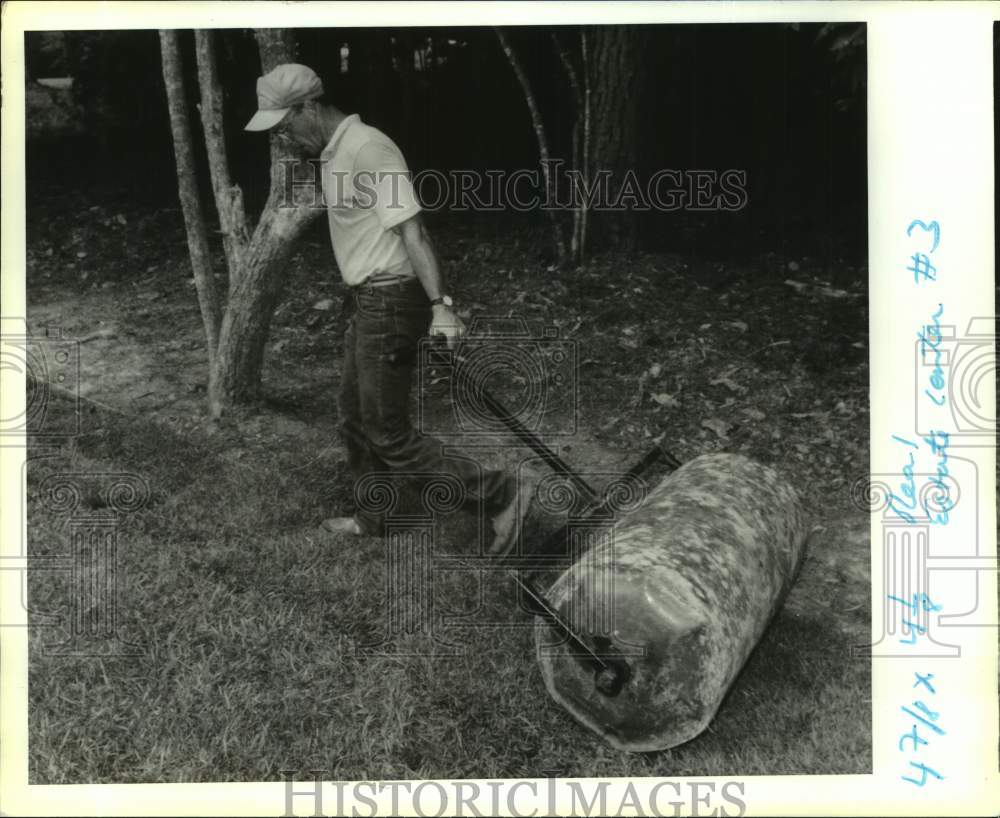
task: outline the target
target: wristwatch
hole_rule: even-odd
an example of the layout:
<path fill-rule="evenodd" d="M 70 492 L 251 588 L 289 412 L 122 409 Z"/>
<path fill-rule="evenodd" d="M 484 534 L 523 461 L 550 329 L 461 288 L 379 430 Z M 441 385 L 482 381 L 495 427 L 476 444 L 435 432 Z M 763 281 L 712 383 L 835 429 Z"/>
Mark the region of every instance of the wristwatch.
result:
<path fill-rule="evenodd" d="M 443 295 L 430 301 L 432 306 L 440 305 L 444 305 L 450 308 L 453 306 L 453 301 L 449 295 Z"/>

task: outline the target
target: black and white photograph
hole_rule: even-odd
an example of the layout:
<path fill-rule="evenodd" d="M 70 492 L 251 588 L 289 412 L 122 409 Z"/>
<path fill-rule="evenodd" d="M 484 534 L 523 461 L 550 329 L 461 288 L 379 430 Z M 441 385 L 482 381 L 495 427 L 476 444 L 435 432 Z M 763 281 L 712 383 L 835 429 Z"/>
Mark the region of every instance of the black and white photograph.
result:
<path fill-rule="evenodd" d="M 399 782 L 416 814 L 441 814 L 475 795 L 495 814 L 520 814 L 503 782 L 521 781 L 537 797 L 563 779 L 560 814 L 761 814 L 745 784 L 754 777 L 873 776 L 889 753 L 915 791 L 946 779 L 927 742 L 955 732 L 927 674 L 898 645 L 941 645 L 927 633 L 946 600 L 916 561 L 913 586 L 894 586 L 896 565 L 940 556 L 941 528 L 976 506 L 982 473 L 937 427 L 886 435 L 874 396 L 886 383 L 877 352 L 894 336 L 913 336 L 906 401 L 945 403 L 941 319 L 959 323 L 951 300 L 915 329 L 876 310 L 873 162 L 873 45 L 884 30 L 842 13 L 792 20 L 612 22 L 448 18 L 449 4 L 424 4 L 433 16 L 346 13 L 334 2 L 266 25 L 184 24 L 159 13 L 120 24 L 26 26 L 23 35 L 23 135 L 23 172 L 23 215 L 24 315 L 3 309 L 3 367 L 24 374 L 22 591 L 28 785 L 268 783 L 278 788 L 267 814 L 344 814 L 381 814 L 386 782 Z M 915 247 L 900 263 L 900 286 L 934 301 L 947 274 L 954 223 L 916 202 L 898 232 Z M 890 710 L 879 710 L 878 662 L 917 681 Z M 872 734 L 902 711 L 932 731 L 897 737 Z M 669 786 L 612 798 L 612 780 L 661 779 Z M 911 450 L 939 464 L 929 477 Z"/>
<path fill-rule="evenodd" d="M 74 562 L 76 572 L 31 576 L 30 769 L 33 783 L 280 780 L 283 770 L 326 770 L 333 780 L 861 773 L 871 770 L 869 627 L 868 441 L 865 24 L 33 31 L 25 35 L 28 330 L 65 346 L 73 378 L 52 389 L 39 379 L 38 445 L 28 464 L 29 553 Z M 41 613 L 74 616 L 52 627 Z"/>

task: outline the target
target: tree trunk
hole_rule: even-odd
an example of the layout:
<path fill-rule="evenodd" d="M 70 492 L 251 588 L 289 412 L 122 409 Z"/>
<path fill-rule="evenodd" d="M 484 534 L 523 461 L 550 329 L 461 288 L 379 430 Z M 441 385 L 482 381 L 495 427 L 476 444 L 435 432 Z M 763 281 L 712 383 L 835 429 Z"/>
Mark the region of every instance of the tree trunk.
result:
<path fill-rule="evenodd" d="M 587 33 L 590 53 L 586 70 L 591 94 L 590 107 L 592 114 L 589 178 L 595 178 L 598 170 L 611 171 L 609 190 L 611 201 L 615 201 L 629 171 L 638 174 L 637 158 L 638 124 L 643 78 L 641 71 L 648 34 L 640 26 L 596 26 Z M 633 211 L 604 210 L 595 215 L 594 230 L 600 243 L 614 249 L 635 250 L 638 244 L 638 219 Z"/>
<path fill-rule="evenodd" d="M 185 222 L 189 251 L 201 314 L 206 334 L 209 365 L 214 361 L 219 342 L 220 308 L 212 272 L 210 251 L 199 197 L 185 91 L 176 30 L 166 29 L 159 31 L 163 74 L 167 97 L 177 169 L 179 197 Z"/>
<path fill-rule="evenodd" d="M 241 270 L 243 253 L 249 240 L 249 236 L 241 188 L 231 181 L 228 165 L 223 122 L 222 93 L 216 66 L 213 38 L 215 34 L 209 30 L 195 30 L 196 53 L 201 97 L 200 110 L 215 201 L 218 212 L 229 276 L 229 293 L 233 292 Z"/>
<path fill-rule="evenodd" d="M 279 195 L 272 191 L 258 225 L 244 255 L 244 265 L 223 319 L 220 335 L 220 345 L 210 392 L 210 410 L 213 417 L 222 416 L 231 405 L 251 402 L 258 397 L 264 350 L 269 332 L 271 320 L 287 280 L 287 261 L 295 244 L 312 220 L 322 212 L 321 208 L 278 206 Z"/>
<path fill-rule="evenodd" d="M 272 316 L 287 280 L 287 261 L 295 243 L 312 221 L 324 211 L 310 191 L 297 191 L 304 196 L 288 201 L 285 176 L 298 163 L 272 135 L 271 142 L 271 190 L 260 220 L 243 254 L 243 263 L 221 325 L 218 350 L 209 383 L 209 408 L 213 417 L 219 417 L 234 405 L 252 402 L 258 397 L 264 350 Z M 295 41 L 290 30 L 268 29 L 256 31 L 263 72 L 267 72 L 277 65 L 295 60 Z"/>
<path fill-rule="evenodd" d="M 264 75 L 282 63 L 297 62 L 297 45 L 293 29 L 279 28 L 281 29 L 255 29 L 255 36 L 258 46 L 262 70 Z"/>
<path fill-rule="evenodd" d="M 580 84 L 577 70 L 574 66 L 572 58 L 557 34 L 553 31 L 551 38 L 567 76 L 574 102 L 574 120 L 572 130 L 572 169 L 582 173 L 585 188 L 587 184 L 586 170 L 583 164 L 581 150 L 581 139 L 585 114 L 585 101 L 584 92 Z M 584 260 L 585 248 L 582 240 L 584 236 L 583 231 L 586 205 L 586 200 L 582 196 L 573 210 L 573 222 L 570 249 L 570 257 L 574 263 L 579 264 Z"/>
<path fill-rule="evenodd" d="M 497 26 L 495 30 L 503 50 L 522 88 L 531 117 L 538 144 L 545 185 L 547 200 L 554 205 L 555 201 L 553 182 L 551 174 L 547 136 L 530 82 L 525 73 L 503 30 Z M 556 207 L 548 208 L 558 265 L 564 264 L 566 257 L 566 249 Z"/>

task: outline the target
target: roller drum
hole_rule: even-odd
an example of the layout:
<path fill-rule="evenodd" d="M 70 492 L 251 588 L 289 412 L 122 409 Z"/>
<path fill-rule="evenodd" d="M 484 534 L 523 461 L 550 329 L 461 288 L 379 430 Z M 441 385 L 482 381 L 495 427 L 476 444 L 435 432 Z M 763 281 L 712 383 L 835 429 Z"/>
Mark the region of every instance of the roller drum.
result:
<path fill-rule="evenodd" d="M 740 455 L 710 454 L 691 460 L 650 491 L 639 508 L 625 515 L 556 580 L 547 596 L 561 617 L 601 653 L 622 656 L 621 660 L 607 659 L 610 668 L 595 675 L 593 665 L 579 659 L 552 624 L 541 619 L 535 635 L 539 662 L 548 692 L 579 721 L 621 750 L 650 751 L 676 746 L 697 737 L 711 721 L 725 695 L 793 583 L 805 551 L 808 525 L 799 495 L 773 470 Z M 608 684 L 617 674 L 620 684 Z"/>

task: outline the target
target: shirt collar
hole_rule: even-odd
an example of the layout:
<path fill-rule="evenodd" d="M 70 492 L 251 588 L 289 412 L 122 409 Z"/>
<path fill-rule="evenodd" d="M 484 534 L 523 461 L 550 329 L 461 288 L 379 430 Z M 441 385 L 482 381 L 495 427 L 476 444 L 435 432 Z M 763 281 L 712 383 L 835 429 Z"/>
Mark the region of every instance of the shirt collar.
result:
<path fill-rule="evenodd" d="M 334 153 L 337 144 L 349 127 L 355 123 L 360 122 L 360 116 L 357 114 L 353 114 L 346 117 L 339 123 L 327 145 L 321 153 L 321 158 L 329 158 Z"/>

